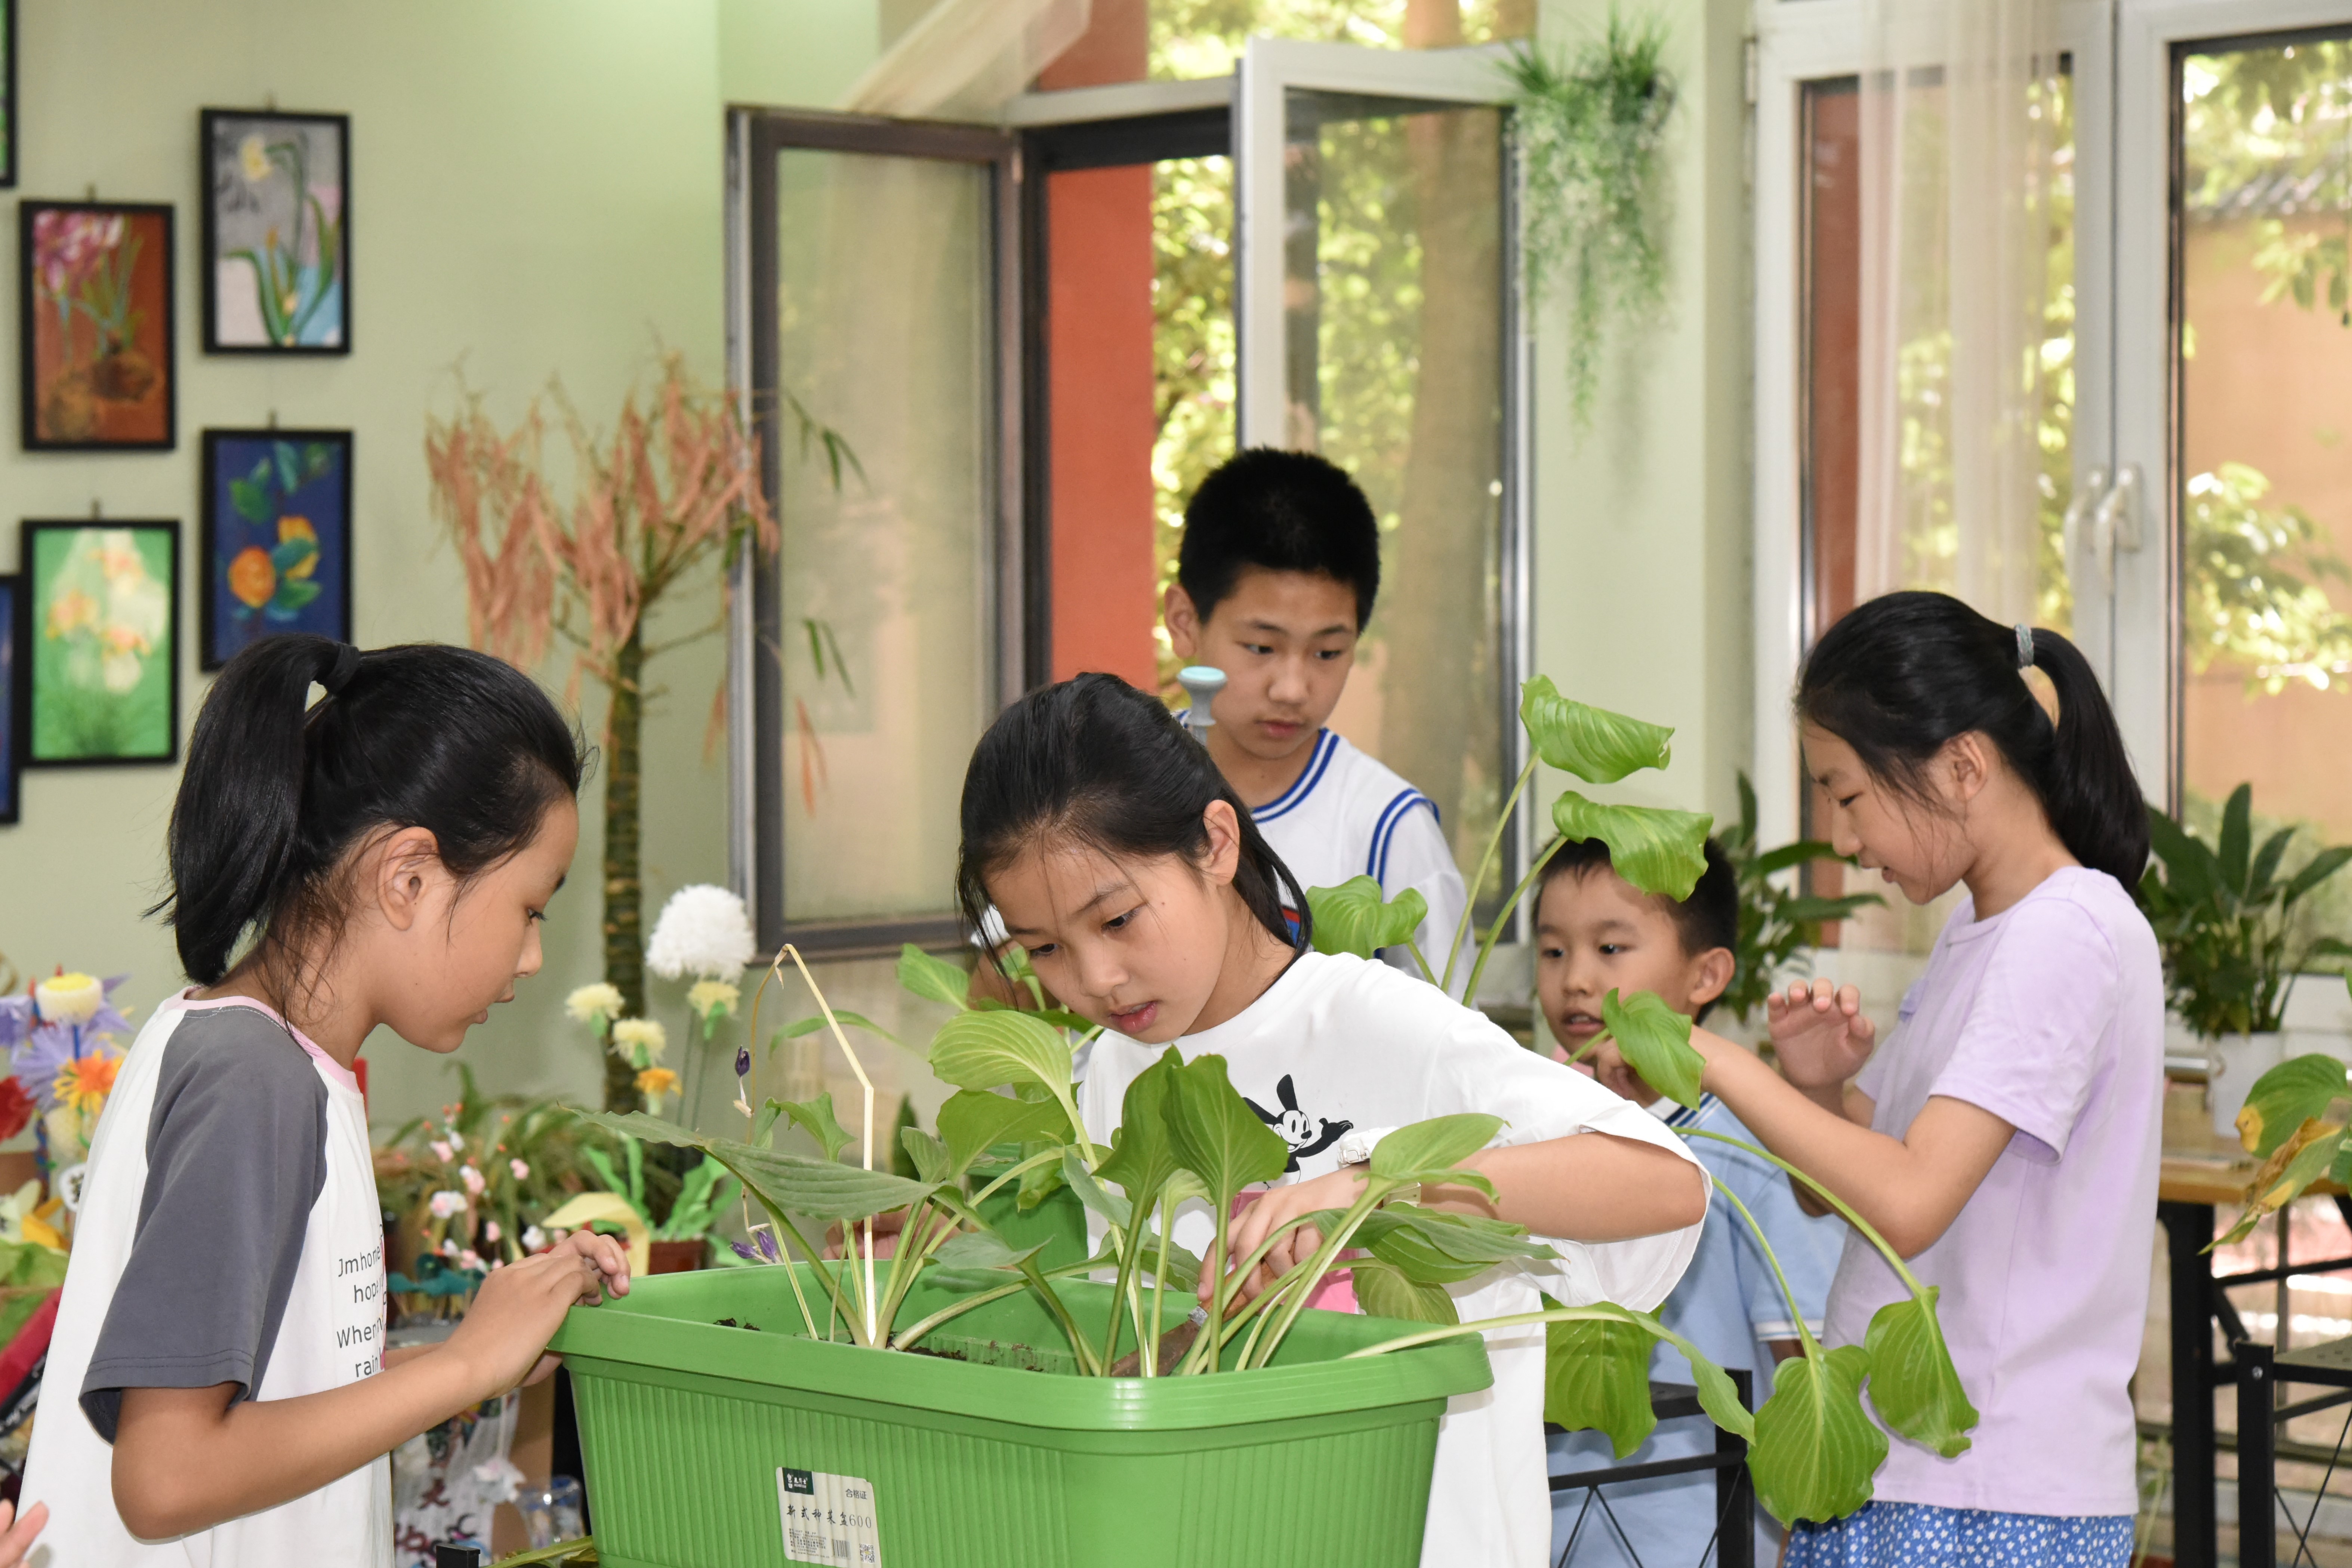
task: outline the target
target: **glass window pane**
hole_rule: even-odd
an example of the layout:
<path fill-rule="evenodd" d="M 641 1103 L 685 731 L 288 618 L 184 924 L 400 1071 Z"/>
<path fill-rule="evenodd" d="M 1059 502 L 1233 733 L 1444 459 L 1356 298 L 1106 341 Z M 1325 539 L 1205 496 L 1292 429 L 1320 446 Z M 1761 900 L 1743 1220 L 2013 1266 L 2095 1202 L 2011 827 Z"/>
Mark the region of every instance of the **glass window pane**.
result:
<path fill-rule="evenodd" d="M 1294 92 L 1286 174 L 1288 217 L 1284 292 L 1289 365 L 1286 445 L 1320 452 L 1349 470 L 1367 493 L 1383 534 L 1381 594 L 1332 727 L 1404 776 L 1434 802 L 1459 864 L 1475 865 L 1499 809 L 1503 780 L 1503 292 L 1500 112 L 1486 107 L 1322 120 L 1318 94 Z M 1501 871 L 1480 898 L 1499 895 Z"/>
<path fill-rule="evenodd" d="M 872 154 L 793 150 L 779 153 L 777 168 L 777 365 L 782 408 L 779 655 L 783 683 L 783 763 L 784 911 L 791 923 L 915 917 L 950 910 L 963 765 L 994 710 L 995 668 L 991 585 L 994 361 L 990 170 L 986 166 Z M 822 431 L 837 432 L 841 446 L 829 451 Z"/>
<path fill-rule="evenodd" d="M 2347 312 L 2347 244 L 2352 226 L 2352 41 L 2306 35 L 2209 52 L 2185 52 L 2179 60 L 2180 196 L 2175 269 L 2182 316 L 2178 343 L 2182 689 L 2183 802 L 2191 821 L 2210 827 L 2220 804 L 2240 782 L 2251 781 L 2257 825 L 2306 824 L 2286 862 L 2292 868 L 2326 843 L 2352 837 L 2352 773 L 2313 763 L 2352 752 L 2352 312 Z M 2331 930 L 2352 931 L 2352 886 L 2336 878 L 2315 911 Z"/>
<path fill-rule="evenodd" d="M 1149 0 L 1151 77 L 1159 79 L 1228 75 L 1252 35 L 1392 48 L 1442 47 L 1528 37 L 1534 33 L 1537 11 L 1534 0 Z"/>
<path fill-rule="evenodd" d="M 1947 111 L 1940 69 L 1909 72 L 1900 90 L 1872 97 L 1853 77 L 1810 81 L 1803 89 L 1801 259 L 1804 421 L 1801 463 L 1807 646 L 1862 598 L 1892 584 L 1963 593 L 1987 574 L 1966 564 L 1956 483 L 1953 388 L 1953 309 L 1949 265 Z M 2050 153 L 2042 210 L 2047 226 L 2034 436 L 2040 472 L 2029 606 L 2036 625 L 2068 629 L 2073 607 L 2063 548 L 2064 513 L 2072 496 L 2074 319 L 2073 80 L 2063 70 L 2031 89 L 2028 110 L 2048 120 Z M 1924 954 L 1949 912 L 1948 900 L 1917 910 L 1895 898 L 1827 934 L 1830 944 Z M 1889 398 L 1895 473 L 1874 493 L 1864 468 L 1873 393 Z M 1891 507 L 1895 560 L 1879 565 L 1890 577 L 1864 587 L 1870 542 L 1862 537 L 1873 506 Z M 1889 300 L 1865 298 L 1866 249 L 1875 242 L 1905 258 Z M 1890 320 L 1893 365 L 1875 376 L 1865 364 L 1866 310 L 1874 308 Z M 1882 193 L 1869 186 L 1865 142 L 1872 136 L 1892 137 L 1901 169 L 1881 172 Z M 1843 885 L 1836 865 L 1816 865 L 1806 873 L 1811 890 L 1832 895 Z M 1874 204 L 1890 201 L 1900 235 L 1874 236 Z M 1812 791 L 1800 791 L 1810 829 Z"/>
<path fill-rule="evenodd" d="M 1156 428 L 1151 464 L 1155 505 L 1154 552 L 1160 597 L 1174 580 L 1185 506 L 1202 480 L 1234 452 L 1236 359 L 1234 309 L 1233 181 L 1230 157 L 1162 160 L 1152 170 L 1154 365 Z M 1174 679 L 1179 664 L 1163 625 L 1155 617 L 1154 627 L 1161 693 L 1181 705 L 1181 690 Z"/>

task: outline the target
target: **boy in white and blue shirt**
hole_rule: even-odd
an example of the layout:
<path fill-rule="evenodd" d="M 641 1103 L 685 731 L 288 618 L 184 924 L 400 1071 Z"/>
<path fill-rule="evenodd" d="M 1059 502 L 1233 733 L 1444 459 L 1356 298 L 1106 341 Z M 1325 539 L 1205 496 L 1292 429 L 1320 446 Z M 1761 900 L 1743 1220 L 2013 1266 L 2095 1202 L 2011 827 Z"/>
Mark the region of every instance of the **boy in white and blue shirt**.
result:
<path fill-rule="evenodd" d="M 1429 965 L 1441 973 L 1465 902 L 1464 884 L 1432 802 L 1406 780 L 1324 726 L 1344 690 L 1380 583 L 1379 533 L 1370 502 L 1344 470 L 1315 454 L 1252 447 L 1211 473 L 1188 503 L 1176 582 L 1168 588 L 1162 610 L 1173 649 L 1183 661 L 1222 669 L 1228 682 L 1213 701 L 1207 748 L 1275 852 L 1308 889 L 1370 875 L 1391 900 L 1408 888 L 1421 891 L 1430 911 L 1413 939 Z M 1388 963 L 1418 973 L 1410 953 L 1401 946 L 1381 953 Z"/>
<path fill-rule="evenodd" d="M 1613 871 L 1605 843 L 1565 844 L 1544 867 L 1537 904 L 1537 999 L 1566 1060 L 1578 1055 L 1602 1085 L 1649 1110 L 1675 1131 L 1700 1130 L 1755 1142 L 1746 1127 L 1711 1094 L 1694 1110 L 1665 1100 L 1632 1070 L 1612 1041 L 1600 1040 L 1601 996 L 1654 991 L 1677 1011 L 1702 1019 L 1733 977 L 1738 908 L 1737 875 L 1714 840 L 1706 844 L 1706 869 L 1688 898 L 1679 902 L 1637 891 Z M 1688 1144 L 1714 1180 L 1716 1194 L 1693 1261 L 1660 1310 L 1662 1319 L 1719 1365 L 1749 1373 L 1753 1405 L 1769 1396 L 1777 1363 L 1799 1352 L 1799 1332 L 1790 1305 L 1748 1227 L 1723 1194 L 1735 1194 L 1756 1218 L 1780 1263 L 1809 1331 L 1818 1333 L 1843 1244 L 1843 1221 L 1806 1215 L 1781 1172 L 1756 1155 L 1704 1138 Z M 1717 1520 L 1713 1473 L 1702 1471 L 1606 1486 L 1606 1511 L 1582 1488 L 1554 1493 L 1553 1561 L 1580 1568 L 1695 1568 L 1706 1550 Z M 1643 1447 L 1620 1460 L 1604 1434 L 1585 1430 L 1551 1437 L 1551 1471 L 1556 1477 L 1711 1453 L 1716 1439 L 1711 1423 L 1696 1417 L 1661 1423 Z M 1670 1346 L 1659 1345 L 1650 1368 L 1653 1382 L 1689 1384 L 1694 1379 L 1687 1361 Z M 1759 1510 L 1755 1561 L 1763 1565 L 1778 1559 L 1779 1529 Z"/>

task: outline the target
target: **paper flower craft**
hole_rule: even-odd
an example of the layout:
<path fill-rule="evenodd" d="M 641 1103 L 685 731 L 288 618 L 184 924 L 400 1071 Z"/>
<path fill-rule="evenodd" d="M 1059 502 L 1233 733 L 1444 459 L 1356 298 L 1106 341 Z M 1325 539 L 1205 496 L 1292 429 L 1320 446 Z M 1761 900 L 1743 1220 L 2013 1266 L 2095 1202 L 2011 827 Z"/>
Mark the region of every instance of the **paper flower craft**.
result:
<path fill-rule="evenodd" d="M 0 997 L 0 1048 L 6 1049 L 11 1077 L 0 1089 L 0 1137 L 12 1136 L 38 1114 L 40 1156 L 51 1169 L 63 1169 L 86 1159 L 97 1120 L 112 1090 L 131 1025 L 112 1001 L 113 993 L 129 976 L 97 977 L 62 970 L 29 986 L 24 994 Z"/>
<path fill-rule="evenodd" d="M 657 920 L 646 952 L 647 966 L 663 978 L 677 980 L 690 973 L 706 980 L 730 980 L 753 963 L 757 955 L 757 940 L 743 900 L 731 891 L 715 885 L 697 884 L 681 888 L 669 899 Z"/>

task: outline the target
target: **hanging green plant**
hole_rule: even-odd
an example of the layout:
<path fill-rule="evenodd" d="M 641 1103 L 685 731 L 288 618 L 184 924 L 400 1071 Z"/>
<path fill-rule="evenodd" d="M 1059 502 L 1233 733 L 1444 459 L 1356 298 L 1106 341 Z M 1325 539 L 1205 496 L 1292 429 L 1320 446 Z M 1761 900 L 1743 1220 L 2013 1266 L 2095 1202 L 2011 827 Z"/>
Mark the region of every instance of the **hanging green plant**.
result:
<path fill-rule="evenodd" d="M 1665 271 L 1660 153 L 1676 98 L 1675 84 L 1662 64 L 1666 35 L 1664 21 L 1654 16 L 1630 21 L 1612 10 L 1603 34 L 1558 59 L 1530 43 L 1517 47 L 1505 68 L 1512 82 L 1517 143 L 1525 172 L 1522 247 L 1528 298 L 1532 307 L 1557 289 L 1565 294 L 1569 315 L 1567 369 L 1572 413 L 1580 425 L 1588 421 L 1598 378 L 1600 353 L 1610 330 L 1654 318 L 1665 301 Z"/>

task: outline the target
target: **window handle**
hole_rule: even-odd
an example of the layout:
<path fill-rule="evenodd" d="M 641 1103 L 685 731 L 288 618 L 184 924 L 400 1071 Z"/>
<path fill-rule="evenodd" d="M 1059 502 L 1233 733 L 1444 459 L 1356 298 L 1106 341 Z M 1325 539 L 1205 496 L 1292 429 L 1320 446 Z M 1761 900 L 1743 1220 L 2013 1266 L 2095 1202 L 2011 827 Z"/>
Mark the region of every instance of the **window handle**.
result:
<path fill-rule="evenodd" d="M 2098 502 L 2093 519 L 2093 540 L 2105 588 L 2112 594 L 2116 579 L 2115 565 L 2117 550 L 2137 552 L 2143 545 L 2139 502 L 2140 470 L 2135 463 L 2120 467 L 2105 496 Z"/>
<path fill-rule="evenodd" d="M 2083 525 L 2107 491 L 2109 472 L 2105 466 L 2095 466 L 2087 473 L 2083 483 L 2076 490 L 2063 514 L 2062 545 L 2064 561 L 2069 571 L 2081 543 Z"/>

